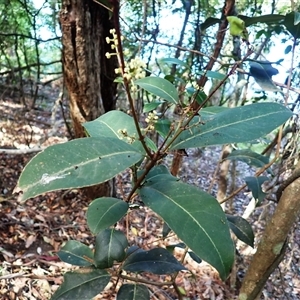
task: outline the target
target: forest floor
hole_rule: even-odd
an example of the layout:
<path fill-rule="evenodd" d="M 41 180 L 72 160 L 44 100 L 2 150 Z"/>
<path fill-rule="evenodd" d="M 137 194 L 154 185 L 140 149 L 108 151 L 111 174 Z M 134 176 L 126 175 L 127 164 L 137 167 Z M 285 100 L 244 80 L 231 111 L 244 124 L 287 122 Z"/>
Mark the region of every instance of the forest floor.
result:
<path fill-rule="evenodd" d="M 90 201 L 78 190 L 52 192 L 29 200 L 24 203 L 19 203 L 17 195 L 12 195 L 23 167 L 37 153 L 14 153 L 0 152 L 0 300 L 50 299 L 50 297 L 62 282 L 64 273 L 73 267 L 62 262 L 56 255 L 63 243 L 69 240 L 77 240 L 88 245 L 93 245 L 94 238 L 87 228 L 85 214 Z M 11 93 L 2 94 L 0 101 L 0 149 L 25 149 L 43 147 L 69 140 L 69 136 L 62 118 L 61 110 L 57 100 L 59 95 L 57 89 L 48 88 L 37 102 L 39 109 L 29 109 L 18 103 L 18 98 Z M 240 254 L 237 259 L 235 277 L 225 283 L 220 280 L 217 272 L 204 262 L 198 264 L 191 260 L 186 260 L 185 265 L 194 273 L 180 272 L 176 282 L 186 293 L 186 299 L 236 299 L 237 292 L 253 251 L 243 245 L 239 247 Z M 260 299 L 300 299 L 300 223 L 299 218 L 290 235 L 287 253 L 285 259 L 270 277 Z M 131 241 L 147 248 L 159 245 L 164 246 L 178 241 L 175 237 L 162 241 L 162 220 L 145 207 L 128 214 L 132 225 L 129 235 Z M 185 159 L 180 174 L 181 179 L 208 191 L 219 157 L 220 148 L 210 148 L 202 151 L 192 151 Z M 257 243 L 266 222 L 274 209 L 275 203 L 265 203 L 253 213 L 249 221 L 255 232 Z M 242 215 L 250 200 L 249 193 L 239 193 L 229 208 L 232 213 Z M 151 287 L 151 299 L 177 299 L 172 289 L 165 287 Z M 114 299 L 114 283 L 111 283 L 96 299 Z M 117 179 L 117 187 L 126 188 L 131 183 L 127 177 L 120 175 Z M 252 170 L 240 163 L 237 168 L 239 178 Z M 146 274 L 146 278 L 158 281 L 166 280 L 166 277 Z M 180 250 L 176 247 L 176 255 L 180 256 Z M 236 185 L 241 185 L 242 179 L 236 181 Z M 212 193 L 216 193 L 216 186 L 213 186 Z"/>

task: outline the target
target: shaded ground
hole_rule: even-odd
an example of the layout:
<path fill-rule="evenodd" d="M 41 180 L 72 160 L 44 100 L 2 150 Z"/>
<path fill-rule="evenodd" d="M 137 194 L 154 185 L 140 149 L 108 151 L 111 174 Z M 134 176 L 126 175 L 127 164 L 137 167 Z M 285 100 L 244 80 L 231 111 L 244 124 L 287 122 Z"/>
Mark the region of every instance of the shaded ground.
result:
<path fill-rule="evenodd" d="M 71 268 L 70 265 L 60 262 L 56 255 L 63 242 L 74 238 L 91 246 L 94 240 L 86 227 L 85 214 L 89 201 L 77 190 L 50 193 L 20 204 L 12 193 L 22 169 L 34 154 L 17 154 L 0 153 L 0 299 L 48 299 L 62 282 L 62 274 Z M 42 110 L 25 109 L 8 97 L 0 100 L 0 148 L 26 149 L 34 147 L 42 147 L 67 140 L 68 134 L 62 120 L 60 107 L 54 105 L 59 93 L 49 89 L 38 103 Z M 288 252 L 285 260 L 268 281 L 262 299 L 300 299 L 300 271 L 299 258 L 300 224 L 298 220 L 291 235 Z M 187 267 L 193 270 L 194 276 L 189 273 L 182 273 L 178 278 L 178 283 L 187 293 L 187 299 L 234 299 L 236 289 L 220 281 L 217 273 L 209 266 L 204 263 L 198 264 L 190 260 L 186 261 Z M 145 248 L 176 242 L 175 236 L 163 242 L 161 238 L 162 221 L 146 208 L 129 213 L 129 217 L 132 224 L 129 232 L 131 241 Z M 212 161 L 217 162 L 219 155 L 216 148 L 191 153 L 185 160 L 181 174 L 183 180 L 201 187 L 207 190 L 214 172 L 215 165 Z M 255 229 L 257 240 L 261 234 L 265 222 L 274 208 L 274 202 L 257 210 L 250 221 Z M 241 255 L 237 259 L 237 279 L 234 280 L 237 287 L 245 272 L 249 258 L 249 249 L 242 245 L 239 249 Z M 151 290 L 152 294 L 151 299 L 177 299 L 172 290 L 154 286 Z M 235 201 L 232 209 L 241 214 L 249 202 L 248 196 L 240 193 Z M 117 178 L 118 189 L 126 189 L 130 181 L 126 176 Z M 112 283 L 97 299 L 114 299 L 110 292 L 113 287 Z M 161 281 L 166 278 L 148 274 L 145 278 Z M 238 172 L 242 173 L 246 170 L 244 166 L 238 166 Z M 179 249 L 175 254 L 180 256 Z M 123 221 L 118 227 L 124 226 Z"/>

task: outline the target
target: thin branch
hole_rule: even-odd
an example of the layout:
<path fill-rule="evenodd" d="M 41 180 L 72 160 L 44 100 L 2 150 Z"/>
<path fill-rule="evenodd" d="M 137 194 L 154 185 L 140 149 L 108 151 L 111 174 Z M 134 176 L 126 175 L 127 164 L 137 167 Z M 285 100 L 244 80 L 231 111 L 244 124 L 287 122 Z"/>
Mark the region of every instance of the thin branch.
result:
<path fill-rule="evenodd" d="M 44 147 L 34 147 L 36 148 L 22 149 L 0 149 L 0 153 L 3 153 L 11 155 L 20 155 L 34 153 L 42 151 L 46 148 Z"/>
<path fill-rule="evenodd" d="M 257 177 L 267 170 L 269 167 L 275 163 L 279 156 L 280 145 L 282 138 L 282 131 L 283 126 L 281 126 L 278 132 L 277 139 L 277 147 L 276 152 L 274 157 L 271 161 L 256 172 L 255 175 Z M 247 187 L 247 184 L 245 184 L 243 185 L 232 193 L 227 197 L 219 202 L 221 204 L 227 201 L 235 196 L 245 188 Z"/>
<path fill-rule="evenodd" d="M 151 285 L 160 286 L 165 286 L 165 285 L 169 286 L 173 285 L 173 282 L 156 282 L 148 280 L 146 280 L 142 278 L 137 278 L 124 275 L 120 274 L 119 276 L 124 279 L 136 282 L 138 282 Z"/>
<path fill-rule="evenodd" d="M 47 63 L 38 62 L 40 63 L 34 63 L 29 65 L 18 67 L 13 68 L 6 71 L 0 72 L 0 76 L 7 74 L 9 74 L 13 72 L 16 72 L 24 70 L 32 67 L 41 66 L 47 66 L 52 65 L 58 63 L 62 63 L 62 60 L 58 60 Z"/>
<path fill-rule="evenodd" d="M 152 43 L 168 47 L 179 49 L 179 50 L 192 53 L 209 58 L 222 65 L 224 64 L 221 61 L 214 57 L 210 55 L 204 53 L 200 51 L 191 49 L 176 45 L 163 42 L 155 41 L 146 39 L 138 38 L 137 39 L 141 42 L 148 43 L 152 42 Z"/>
<path fill-rule="evenodd" d="M 124 85 L 128 102 L 129 102 L 136 129 L 138 134 L 139 139 L 148 156 L 151 158 L 152 156 L 151 149 L 150 151 L 146 144 L 145 139 L 141 131 L 137 114 L 134 108 L 134 102 L 131 95 L 130 87 L 129 82 L 125 76 L 124 77 L 125 71 L 125 62 L 123 52 L 121 36 L 121 32 L 119 20 L 119 1 L 117 0 L 113 0 L 115 1 L 112 1 L 113 6 L 113 10 L 114 24 L 117 36 L 118 42 L 118 47 L 117 51 L 119 52 L 118 58 Z"/>
<path fill-rule="evenodd" d="M 39 42 L 44 43 L 56 40 L 60 40 L 61 38 L 62 37 L 58 37 L 50 38 L 46 40 L 45 40 L 38 38 L 33 37 L 29 35 L 14 33 L 8 33 L 0 32 L 0 36 L 10 37 L 8 36 L 16 37 L 20 37 L 33 40 Z"/>

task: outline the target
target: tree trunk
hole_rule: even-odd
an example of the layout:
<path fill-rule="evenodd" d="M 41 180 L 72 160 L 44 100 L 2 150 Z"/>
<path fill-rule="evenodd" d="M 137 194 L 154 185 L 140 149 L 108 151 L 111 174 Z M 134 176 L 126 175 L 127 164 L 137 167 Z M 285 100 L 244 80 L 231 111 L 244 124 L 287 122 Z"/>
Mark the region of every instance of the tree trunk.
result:
<path fill-rule="evenodd" d="M 92 0 L 63 0 L 60 15 L 60 21 L 62 33 L 62 43 L 63 47 L 62 52 L 64 83 L 68 92 L 71 117 L 73 124 L 75 138 L 85 137 L 85 132 L 82 126 L 82 123 L 93 120 L 108 111 L 115 109 L 116 95 L 115 73 L 114 71 L 117 65 L 116 58 L 107 59 L 104 54 L 111 51 L 110 46 L 106 43 L 105 38 L 111 36 L 109 32 L 113 26 L 110 20 L 108 11 L 103 7 Z M 89 189 L 88 196 L 92 198 L 96 196 L 108 196 L 112 194 L 111 183 L 102 184 L 95 189 Z"/>
<path fill-rule="evenodd" d="M 260 295 L 268 278 L 284 257 L 287 243 L 287 237 L 293 225 L 296 221 L 299 215 L 300 211 L 300 161 L 291 176 L 281 186 L 277 192 L 277 198 L 279 202 L 275 212 L 267 225 L 261 240 L 243 281 L 238 300 L 253 300 L 260 299 Z"/>

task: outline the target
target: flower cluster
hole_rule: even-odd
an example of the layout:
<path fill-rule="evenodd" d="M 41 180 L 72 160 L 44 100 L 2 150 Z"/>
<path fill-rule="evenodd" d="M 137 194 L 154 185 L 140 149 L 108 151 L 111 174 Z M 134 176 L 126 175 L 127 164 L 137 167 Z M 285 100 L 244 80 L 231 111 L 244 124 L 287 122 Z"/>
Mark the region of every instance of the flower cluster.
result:
<path fill-rule="evenodd" d="M 132 144 L 136 139 L 135 136 L 130 136 L 127 131 L 127 129 L 120 129 L 119 128 L 118 133 L 122 136 L 119 138 L 123 140 L 124 138 L 128 143 Z"/>
<path fill-rule="evenodd" d="M 133 79 L 136 80 L 142 78 L 143 78 L 146 76 L 145 67 L 146 69 L 146 64 L 139 58 L 133 58 L 135 59 L 131 59 L 131 61 L 127 64 L 126 65 L 124 71 L 125 72 L 124 77 L 125 77 L 129 80 Z"/>
<path fill-rule="evenodd" d="M 129 63 L 125 63 L 125 67 L 122 75 L 122 71 L 121 68 L 114 69 L 116 74 L 120 74 L 129 81 L 138 79 L 143 78 L 146 76 L 145 67 L 146 69 L 146 64 L 139 58 L 133 58 L 135 59 L 131 59 Z M 111 29 L 110 32 L 111 33 L 113 37 L 112 38 L 106 37 L 106 43 L 111 44 L 111 48 L 113 51 L 112 53 L 108 52 L 105 55 L 108 59 L 115 55 L 119 56 L 118 47 L 118 40 L 117 35 L 115 31 L 115 29 Z M 136 87 L 133 86 L 133 91 L 136 91 Z"/>
<path fill-rule="evenodd" d="M 115 51 L 116 52 L 109 53 L 108 51 L 105 55 L 108 59 L 112 57 L 114 55 L 118 55 L 118 38 L 115 29 L 111 29 L 110 32 L 111 33 L 113 37 L 112 38 L 106 37 L 106 40 L 107 44 L 111 44 L 111 49 Z M 121 39 L 123 38 L 122 36 Z"/>
<path fill-rule="evenodd" d="M 154 110 L 153 112 L 149 112 L 148 116 L 145 119 L 145 121 L 148 125 L 146 129 L 147 131 L 151 131 L 154 130 L 154 125 L 157 121 L 159 117 L 158 116 L 156 111 Z"/>

